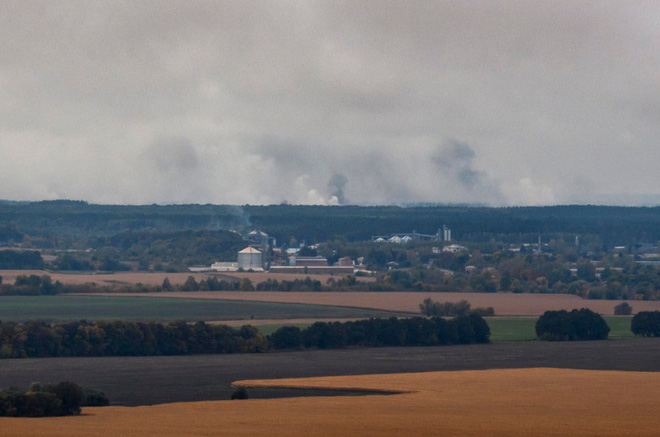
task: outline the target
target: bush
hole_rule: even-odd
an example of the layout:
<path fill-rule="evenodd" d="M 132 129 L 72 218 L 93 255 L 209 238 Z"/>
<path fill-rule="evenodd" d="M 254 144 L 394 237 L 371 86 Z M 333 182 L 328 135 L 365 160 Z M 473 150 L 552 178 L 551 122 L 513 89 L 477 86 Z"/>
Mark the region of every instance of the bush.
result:
<path fill-rule="evenodd" d="M 247 391 L 244 387 L 240 387 L 234 391 L 231 396 L 231 400 L 245 400 L 249 398 Z"/>
<path fill-rule="evenodd" d="M 614 315 L 631 315 L 633 310 L 631 306 L 626 302 L 622 302 L 614 307 Z"/>
<path fill-rule="evenodd" d="M 83 401 L 81 406 L 109 406 L 109 400 L 105 393 L 98 390 L 93 389 L 89 388 L 83 388 Z"/>
<path fill-rule="evenodd" d="M 660 337 L 660 311 L 643 311 L 634 316 L 631 323 L 631 330 L 635 335 L 647 337 Z"/>
<path fill-rule="evenodd" d="M 569 341 L 598 340 L 607 339 L 610 329 L 604 319 L 599 315 L 588 309 L 584 308 L 579 310 L 573 310 L 568 312 L 564 310 L 558 311 L 546 311 L 539 319 L 536 324 L 536 333 L 539 339 L 551 341 Z"/>
<path fill-rule="evenodd" d="M 483 317 L 491 317 L 495 316 L 495 312 L 493 307 L 478 307 L 473 310 L 472 309 L 472 314 L 476 314 Z"/>
<path fill-rule="evenodd" d="M 42 417 L 75 415 L 79 414 L 84 401 L 83 388 L 72 382 L 66 381 L 55 385 L 49 384 L 32 383 L 26 394 L 15 388 L 0 390 L 0 416 L 21 417 Z M 108 405 L 108 400 L 103 393 L 93 390 L 85 390 L 91 395 L 92 403 L 88 405 Z"/>

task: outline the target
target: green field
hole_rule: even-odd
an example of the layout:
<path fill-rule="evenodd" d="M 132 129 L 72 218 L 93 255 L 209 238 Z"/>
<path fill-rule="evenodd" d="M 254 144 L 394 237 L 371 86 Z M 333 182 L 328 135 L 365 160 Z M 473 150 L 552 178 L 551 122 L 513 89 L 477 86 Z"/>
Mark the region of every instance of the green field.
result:
<path fill-rule="evenodd" d="M 491 317 L 486 319 L 491 329 L 491 341 L 527 341 L 536 339 L 535 325 L 538 318 L 534 317 Z M 611 330 L 609 334 L 609 338 L 629 338 L 634 336 L 630 330 L 631 316 L 604 316 L 605 319 Z"/>
<path fill-rule="evenodd" d="M 104 320 L 155 321 L 182 320 L 192 321 L 233 320 L 245 320 L 247 324 L 250 319 L 350 318 L 391 317 L 392 313 L 373 310 L 316 305 L 272 303 L 244 301 L 201 300 L 197 299 L 129 297 L 99 296 L 80 296 L 59 295 L 55 296 L 0 296 L 0 321 L 20 321 L 33 320 L 58 321 L 87 319 L 91 321 Z"/>
<path fill-rule="evenodd" d="M 102 320 L 161 321 L 181 320 L 194 321 L 202 320 L 207 321 L 237 320 L 266 319 L 305 319 L 391 317 L 392 313 L 374 310 L 303 304 L 289 304 L 245 301 L 234 301 L 169 298 L 57 295 L 59 296 L 0 296 L 0 321 L 23 321 L 30 320 L 61 321 L 86 319 L 92 321 Z M 496 342 L 509 341 L 528 341 L 536 339 L 535 328 L 537 317 L 491 317 L 486 319 L 491 329 L 491 340 Z M 609 338 L 628 338 L 633 336 L 630 330 L 631 316 L 604 316 L 611 330 Z M 262 333 L 269 334 L 284 325 L 280 323 L 258 327 Z M 310 324 L 299 324 L 302 329 Z"/>
<path fill-rule="evenodd" d="M 529 341 L 536 340 L 535 325 L 538 317 L 490 317 L 486 319 L 491 331 L 491 341 L 499 342 L 514 341 Z M 634 336 L 630 330 L 631 316 L 603 316 L 610 327 L 611 330 L 608 338 L 630 338 Z M 292 326 L 290 325 L 277 324 L 275 325 L 266 325 L 257 327 L 264 336 L 270 334 L 282 326 Z M 311 324 L 297 324 L 296 326 L 302 329 Z"/>

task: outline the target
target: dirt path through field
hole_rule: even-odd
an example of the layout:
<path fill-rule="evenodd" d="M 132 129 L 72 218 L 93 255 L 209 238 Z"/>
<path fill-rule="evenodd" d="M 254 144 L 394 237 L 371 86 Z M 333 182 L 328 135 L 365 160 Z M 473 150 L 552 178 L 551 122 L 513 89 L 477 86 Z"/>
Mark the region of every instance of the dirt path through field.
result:
<path fill-rule="evenodd" d="M 305 325 L 312 324 L 319 321 L 326 322 L 345 322 L 349 321 L 364 320 L 361 318 L 329 318 L 325 319 L 315 318 L 299 318 L 297 319 L 253 319 L 231 320 L 226 320 L 210 321 L 205 323 L 211 324 L 231 326 L 239 326 L 249 325 L 256 326 L 279 325 Z"/>
<path fill-rule="evenodd" d="M 108 435 L 209 436 L 213 435 L 326 436 L 440 435 L 445 436 L 525 436 L 536 435 L 559 436 L 655 436 L 660 428 L 660 406 L 657 402 L 657 394 L 660 389 L 660 373 L 573 370 L 536 368 L 532 369 L 516 369 L 356 376 L 243 382 L 248 385 L 371 389 L 409 392 L 404 394 L 339 397 L 326 397 L 184 403 L 129 408 L 125 407 L 85 408 L 81 417 L 26 419 L 0 418 L 0 428 L 4 436 L 104 436 Z"/>
<path fill-rule="evenodd" d="M 473 293 L 392 292 L 220 292 L 202 291 L 197 292 L 129 293 L 121 296 L 166 297 L 197 299 L 243 300 L 282 303 L 300 303 L 352 307 L 418 313 L 420 303 L 427 298 L 442 302 L 448 301 L 457 302 L 464 299 L 470 302 L 473 307 L 494 307 L 497 316 L 537 316 L 548 310 L 588 308 L 605 315 L 612 315 L 614 306 L 622 301 L 602 300 L 586 300 L 574 295 L 556 294 Z M 631 301 L 634 312 L 660 310 L 660 301 Z"/>

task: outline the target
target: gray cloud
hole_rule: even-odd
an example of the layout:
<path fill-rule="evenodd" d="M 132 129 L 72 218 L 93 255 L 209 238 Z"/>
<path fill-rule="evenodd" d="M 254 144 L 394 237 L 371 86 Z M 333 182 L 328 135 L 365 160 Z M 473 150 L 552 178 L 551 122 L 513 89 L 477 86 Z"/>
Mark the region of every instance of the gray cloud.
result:
<path fill-rule="evenodd" d="M 445 2 L 377 0 L 316 2 L 173 1 L 63 1 L 4 1 L 0 25 L 0 199 L 76 198 L 111 203 L 191 202 L 236 203 L 331 203 L 339 194 L 356 203 L 445 202 L 484 202 L 496 204 L 531 204 L 611 201 L 637 204 L 660 196 L 656 174 L 660 162 L 657 77 L 660 72 L 660 6 L 654 1 L 550 2 Z M 350 183 L 328 183 L 335 175 L 343 175 Z"/>

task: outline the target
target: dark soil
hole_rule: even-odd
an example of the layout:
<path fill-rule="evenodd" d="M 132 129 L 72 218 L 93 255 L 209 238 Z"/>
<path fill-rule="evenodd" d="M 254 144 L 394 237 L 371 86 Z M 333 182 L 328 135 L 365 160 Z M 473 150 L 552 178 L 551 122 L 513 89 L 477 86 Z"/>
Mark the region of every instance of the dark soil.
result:
<path fill-rule="evenodd" d="M 628 339 L 591 342 L 520 342 L 479 345 L 405 348 L 373 348 L 254 354 L 147 357 L 62 358 L 0 360 L 0 387 L 17 386 L 24 389 L 32 382 L 55 382 L 69 380 L 104 391 L 115 405 L 142 405 L 175 402 L 228 399 L 233 391 L 231 382 L 248 379 L 268 379 L 363 374 L 539 367 L 660 372 L 660 339 Z M 247 389 L 251 398 L 336 394 L 357 394 L 354 392 L 328 392 L 324 390 L 273 389 Z"/>

